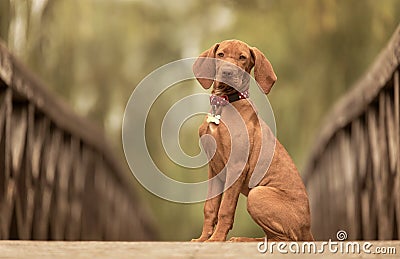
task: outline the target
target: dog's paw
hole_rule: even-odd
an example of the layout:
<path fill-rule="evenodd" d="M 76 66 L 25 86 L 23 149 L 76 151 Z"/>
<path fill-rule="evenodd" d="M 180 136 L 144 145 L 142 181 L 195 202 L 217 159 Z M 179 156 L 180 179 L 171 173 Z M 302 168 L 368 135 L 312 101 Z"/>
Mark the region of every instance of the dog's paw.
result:
<path fill-rule="evenodd" d="M 241 238 L 239 237 L 232 237 L 227 241 L 230 242 L 241 242 Z"/>
<path fill-rule="evenodd" d="M 207 240 L 204 242 L 225 242 L 226 240 L 226 238 L 222 237 L 212 237 Z"/>
<path fill-rule="evenodd" d="M 203 242 L 207 240 L 207 238 L 203 237 L 198 237 L 200 238 L 192 239 L 191 242 Z"/>

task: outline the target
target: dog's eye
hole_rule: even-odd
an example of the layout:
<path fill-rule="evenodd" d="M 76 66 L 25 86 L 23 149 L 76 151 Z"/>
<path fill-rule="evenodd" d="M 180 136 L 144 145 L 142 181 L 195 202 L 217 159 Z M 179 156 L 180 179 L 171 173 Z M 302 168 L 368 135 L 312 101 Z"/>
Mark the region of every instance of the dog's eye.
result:
<path fill-rule="evenodd" d="M 219 57 L 224 57 L 224 53 L 221 52 L 219 53 L 218 54 Z"/>
<path fill-rule="evenodd" d="M 239 59 L 243 60 L 247 58 L 245 57 L 247 56 L 241 55 L 240 54 Z"/>

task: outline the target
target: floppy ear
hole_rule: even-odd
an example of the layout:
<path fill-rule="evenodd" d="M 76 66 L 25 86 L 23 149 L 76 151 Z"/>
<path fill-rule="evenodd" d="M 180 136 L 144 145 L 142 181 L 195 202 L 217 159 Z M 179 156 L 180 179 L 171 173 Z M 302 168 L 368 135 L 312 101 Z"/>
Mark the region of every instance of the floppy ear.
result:
<path fill-rule="evenodd" d="M 271 64 L 261 51 L 258 50 L 258 49 L 254 47 L 249 49 L 254 59 L 254 73 L 255 79 L 265 94 L 268 94 L 277 79 L 277 77 L 274 72 Z"/>
<path fill-rule="evenodd" d="M 219 46 L 219 43 L 216 43 L 209 49 L 200 54 L 200 55 L 196 60 L 193 65 L 193 71 L 196 78 L 202 86 L 202 87 L 206 89 L 210 88 L 214 81 L 215 75 L 216 73 L 215 54 Z"/>

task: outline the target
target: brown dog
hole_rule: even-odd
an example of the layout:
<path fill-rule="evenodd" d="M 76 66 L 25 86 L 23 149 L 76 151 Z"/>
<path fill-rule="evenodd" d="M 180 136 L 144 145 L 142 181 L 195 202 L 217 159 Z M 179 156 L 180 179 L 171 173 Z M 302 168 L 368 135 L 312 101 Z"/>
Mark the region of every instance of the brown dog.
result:
<path fill-rule="evenodd" d="M 255 79 L 264 93 L 268 94 L 277 78 L 270 63 L 262 53 L 256 48 L 249 47 L 246 43 L 236 40 L 227 40 L 213 46 L 201 54 L 193 66 L 194 74 L 202 86 L 207 89 L 213 85 L 211 100 L 213 111 L 200 127 L 199 132 L 205 150 L 210 159 L 208 177 L 214 180 L 209 183 L 209 195 L 204 207 L 204 222 L 201 236 L 191 241 L 225 241 L 228 233 L 232 227 L 237 203 L 240 193 L 247 195 L 247 210 L 256 223 L 262 228 L 269 240 L 287 240 L 300 241 L 313 240 L 310 228 L 310 214 L 308 197 L 302 180 L 292 160 L 287 152 L 271 132 L 264 122 L 260 120 L 251 102 L 247 97 L 247 92 L 249 85 L 249 74 L 253 66 Z M 255 241 L 261 239 L 251 238 L 232 238 L 231 241 Z M 208 135 L 212 136 L 215 141 L 209 141 Z"/>

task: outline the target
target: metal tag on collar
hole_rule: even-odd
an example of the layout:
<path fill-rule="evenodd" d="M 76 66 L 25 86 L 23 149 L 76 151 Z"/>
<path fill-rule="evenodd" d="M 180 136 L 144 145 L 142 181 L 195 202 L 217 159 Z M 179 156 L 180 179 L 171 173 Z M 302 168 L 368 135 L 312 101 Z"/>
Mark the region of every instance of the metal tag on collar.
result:
<path fill-rule="evenodd" d="M 221 124 L 220 123 L 221 115 L 217 114 L 217 105 L 212 105 L 212 113 L 209 113 L 207 119 L 207 123 L 210 123 L 211 122 L 216 124 L 217 125 Z"/>
<path fill-rule="evenodd" d="M 207 123 L 215 123 L 213 124 L 219 125 L 220 123 L 221 115 L 216 115 L 209 113 L 207 117 Z"/>

